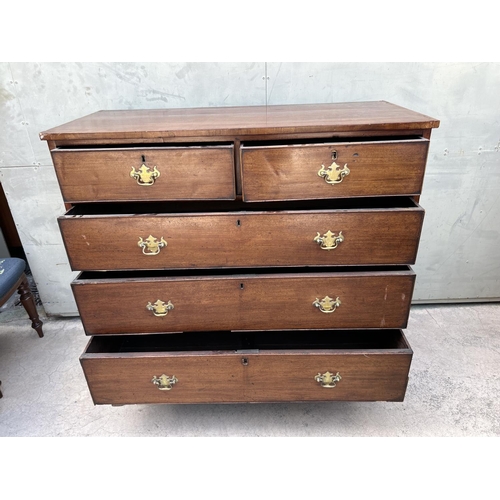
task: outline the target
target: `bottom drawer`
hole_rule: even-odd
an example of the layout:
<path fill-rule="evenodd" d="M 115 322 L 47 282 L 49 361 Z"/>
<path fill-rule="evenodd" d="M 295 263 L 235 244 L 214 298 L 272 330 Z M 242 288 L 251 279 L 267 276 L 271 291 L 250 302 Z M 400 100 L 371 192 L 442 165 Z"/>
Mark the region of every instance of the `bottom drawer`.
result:
<path fill-rule="evenodd" d="M 175 335 L 93 337 L 80 359 L 95 404 L 196 403 L 325 401 L 343 400 L 360 401 L 403 401 L 413 352 L 401 330 L 357 331 L 335 331 L 304 331 L 187 333 Z"/>

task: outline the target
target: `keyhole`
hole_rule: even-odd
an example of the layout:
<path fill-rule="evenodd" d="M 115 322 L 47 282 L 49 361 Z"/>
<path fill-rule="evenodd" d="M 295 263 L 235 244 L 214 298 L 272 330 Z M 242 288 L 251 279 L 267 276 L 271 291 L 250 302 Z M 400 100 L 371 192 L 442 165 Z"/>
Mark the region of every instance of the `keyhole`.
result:
<path fill-rule="evenodd" d="M 337 158 L 337 152 L 338 151 L 334 150 L 332 152 L 332 160 L 336 160 Z"/>
<path fill-rule="evenodd" d="M 146 163 L 145 156 L 146 155 L 142 155 L 141 157 L 142 159 L 142 163 L 145 164 Z"/>
<path fill-rule="evenodd" d="M 241 222 L 238 218 L 237 222 L 237 226 L 240 227 L 241 226 Z"/>
<path fill-rule="evenodd" d="M 247 366 L 249 361 L 248 362 L 248 358 L 242 358 L 241 361 L 244 366 Z"/>
<path fill-rule="evenodd" d="M 240 285 L 240 289 L 244 289 L 244 285 L 242 282 Z"/>

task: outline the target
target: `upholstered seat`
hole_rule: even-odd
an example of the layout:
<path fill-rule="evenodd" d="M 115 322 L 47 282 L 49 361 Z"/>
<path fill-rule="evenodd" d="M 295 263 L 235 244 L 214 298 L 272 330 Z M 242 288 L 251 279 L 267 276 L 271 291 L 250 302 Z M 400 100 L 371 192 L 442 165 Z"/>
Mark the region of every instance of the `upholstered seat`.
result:
<path fill-rule="evenodd" d="M 3 300 L 3 298 L 11 289 L 16 283 L 25 270 L 26 264 L 24 260 L 16 258 L 7 258 L 0 260 L 0 296 Z M 11 296 L 9 295 L 7 298 Z"/>

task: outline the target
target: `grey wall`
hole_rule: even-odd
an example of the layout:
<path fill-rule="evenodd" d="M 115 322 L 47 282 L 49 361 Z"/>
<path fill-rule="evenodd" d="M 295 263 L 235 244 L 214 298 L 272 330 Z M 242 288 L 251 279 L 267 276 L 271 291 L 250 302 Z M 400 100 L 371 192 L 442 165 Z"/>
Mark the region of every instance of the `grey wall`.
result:
<path fill-rule="evenodd" d="M 433 132 L 421 205 L 427 210 L 416 269 L 418 275 L 414 301 L 492 300 L 500 297 L 500 112 L 500 63 L 488 63 L 219 63 L 0 63 L 0 176 L 47 314 L 76 314 L 76 308 L 69 286 L 74 274 L 70 271 L 56 221 L 64 209 L 46 143 L 39 140 L 39 132 L 101 109 L 250 105 L 377 100 L 386 100 L 441 119 L 441 127 Z"/>

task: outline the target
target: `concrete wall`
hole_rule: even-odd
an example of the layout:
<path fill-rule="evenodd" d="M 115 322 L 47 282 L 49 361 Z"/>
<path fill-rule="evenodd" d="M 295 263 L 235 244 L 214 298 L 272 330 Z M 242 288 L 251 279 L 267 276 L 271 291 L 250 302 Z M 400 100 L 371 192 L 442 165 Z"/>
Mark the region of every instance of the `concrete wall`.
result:
<path fill-rule="evenodd" d="M 414 301 L 492 300 L 500 297 L 500 123 L 500 64 L 438 63 L 56 63 L 0 63 L 0 176 L 47 314 L 76 314 L 76 308 L 69 286 L 74 274 L 70 271 L 56 221 L 64 209 L 46 143 L 39 140 L 39 132 L 101 109 L 250 105 L 377 100 L 386 100 L 441 119 L 441 127 L 433 132 L 422 201 L 426 216 L 416 269 L 418 275 Z"/>

